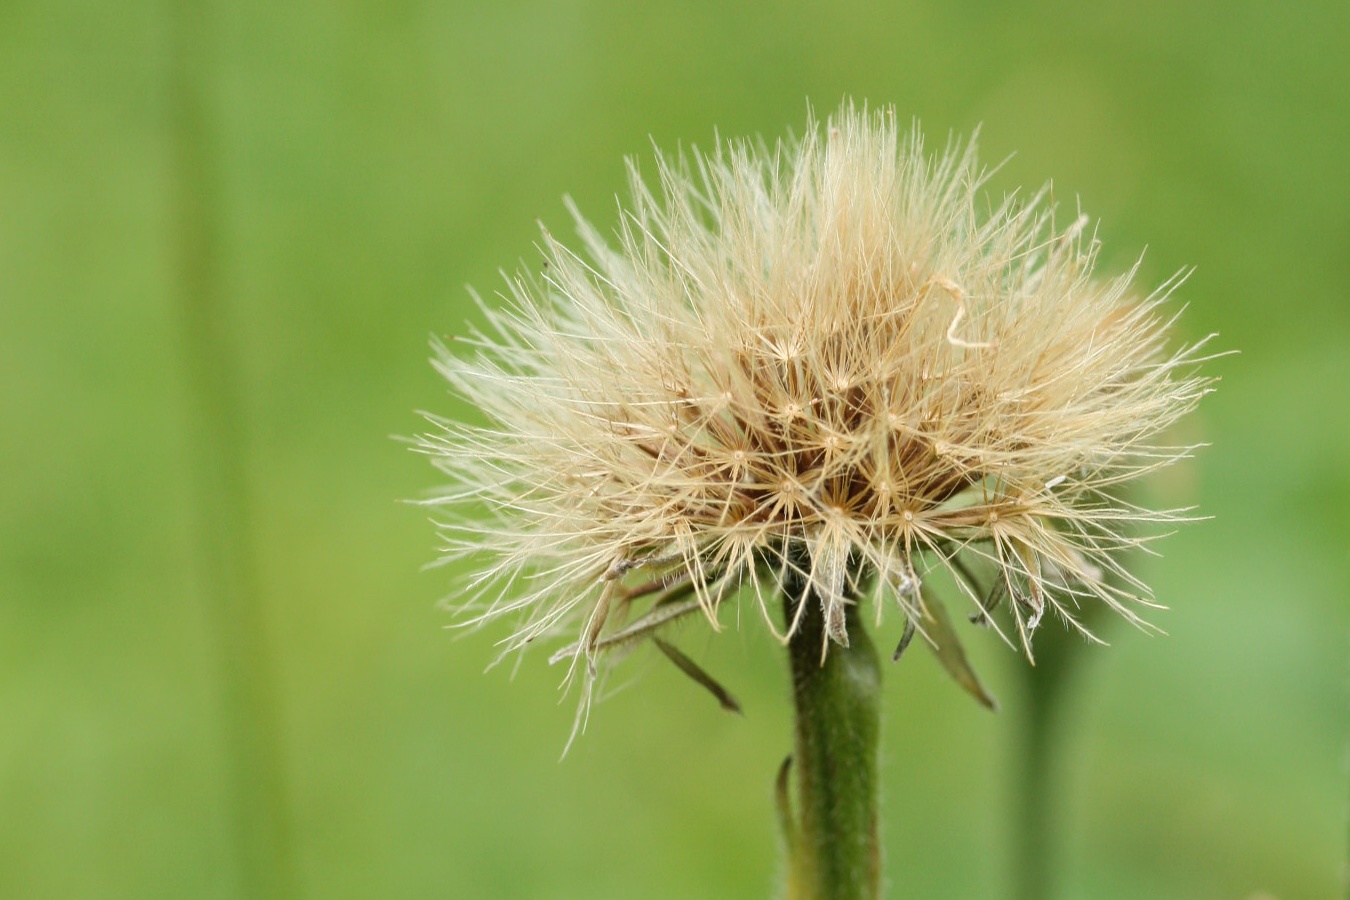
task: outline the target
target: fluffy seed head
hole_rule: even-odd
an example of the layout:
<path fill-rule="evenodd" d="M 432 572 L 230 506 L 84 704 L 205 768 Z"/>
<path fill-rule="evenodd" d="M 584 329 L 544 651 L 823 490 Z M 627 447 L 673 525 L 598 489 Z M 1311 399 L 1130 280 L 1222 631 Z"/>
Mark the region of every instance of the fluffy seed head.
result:
<path fill-rule="evenodd" d="M 559 654 L 591 680 L 598 656 L 699 608 L 715 624 L 724 597 L 756 596 L 768 627 L 784 638 L 768 604 L 789 568 L 821 599 L 830 641 L 847 643 L 844 609 L 872 584 L 922 622 L 924 578 L 944 566 L 974 603 L 989 601 L 972 572 L 983 572 L 1009 600 L 1002 628 L 1030 654 L 1030 635 L 1048 609 L 1071 623 L 1085 602 L 1102 602 L 1134 621 L 1148 590 L 1121 570 L 1116 552 L 1138 541 L 1131 524 L 1176 517 L 1124 503 L 1115 488 L 1186 453 L 1153 440 L 1206 393 L 1207 380 L 1195 374 L 1196 346 L 1168 353 L 1163 305 L 1177 278 L 1145 296 L 1131 288 L 1131 273 L 1107 280 L 1092 275 L 1097 248 L 1081 217 L 1061 228 L 1043 194 L 982 207 L 983 172 L 971 143 L 926 156 L 918 130 L 899 130 L 892 110 L 871 113 L 846 105 L 823 128 L 811 121 L 803 138 L 774 145 L 747 142 L 657 159 L 654 187 L 630 164 L 630 197 L 613 243 L 577 216 L 583 252 L 575 253 L 544 232 L 542 273 L 513 278 L 502 308 L 480 304 L 487 328 L 436 352 L 436 368 L 490 420 L 484 426 L 436 418 L 420 444 L 454 484 L 429 502 L 442 510 L 447 560 L 468 556 L 478 561 L 465 609 L 473 622 L 515 613 L 521 622 L 506 651 L 561 633 L 571 641 Z"/>

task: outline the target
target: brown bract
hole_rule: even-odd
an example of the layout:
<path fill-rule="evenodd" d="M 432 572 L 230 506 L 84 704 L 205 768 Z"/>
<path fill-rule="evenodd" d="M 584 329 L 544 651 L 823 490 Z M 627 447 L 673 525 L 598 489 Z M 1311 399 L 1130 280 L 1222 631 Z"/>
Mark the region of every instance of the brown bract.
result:
<path fill-rule="evenodd" d="M 522 622 L 507 651 L 559 633 L 571 636 L 561 656 L 588 662 L 697 608 L 713 622 L 725 597 L 754 595 L 779 638 L 769 603 L 789 566 L 798 570 L 824 606 L 828 641 L 848 643 L 843 609 L 873 586 L 922 623 L 924 582 L 936 567 L 948 568 L 975 605 L 999 594 L 1012 598 L 1004 622 L 1029 654 L 1031 633 L 1048 609 L 1074 623 L 1083 603 L 1103 602 L 1133 620 L 1148 591 L 1119 567 L 1118 551 L 1142 539 L 1134 523 L 1173 520 L 1177 513 L 1143 510 L 1119 499 L 1118 485 L 1186 454 L 1154 439 L 1207 392 L 1208 380 L 1195 374 L 1197 346 L 1168 352 L 1163 304 L 1178 278 L 1145 296 L 1131 287 L 1132 272 L 1111 279 L 1093 277 L 1096 248 L 1082 216 L 1059 228 L 1043 193 L 981 210 L 983 174 L 971 143 L 927 156 L 917 130 L 901 131 L 891 111 L 870 112 L 846 105 L 823 127 L 811 122 L 803 139 L 776 144 L 738 143 L 657 159 L 655 189 L 630 165 L 631 199 L 612 243 L 578 217 L 584 253 L 574 253 L 545 232 L 543 274 L 514 278 L 502 307 L 481 306 L 488 328 L 437 352 L 436 366 L 490 421 L 484 426 L 439 419 L 420 443 L 454 484 L 429 502 L 443 512 L 447 559 L 472 558 L 475 572 L 465 609 L 471 622 L 516 613 Z"/>

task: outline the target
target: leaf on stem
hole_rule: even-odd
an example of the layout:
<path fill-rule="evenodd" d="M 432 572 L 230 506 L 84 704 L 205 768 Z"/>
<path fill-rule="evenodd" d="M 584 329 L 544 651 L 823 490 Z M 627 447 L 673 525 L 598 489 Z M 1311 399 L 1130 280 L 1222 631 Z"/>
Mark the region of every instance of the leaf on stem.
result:
<path fill-rule="evenodd" d="M 723 709 L 739 715 L 744 715 L 739 703 L 729 691 L 713 678 L 701 667 L 676 647 L 659 637 L 653 636 L 651 640 L 663 654 L 685 674 L 698 684 L 706 689 L 716 698 Z"/>
<path fill-rule="evenodd" d="M 902 634 L 892 657 L 892 662 L 897 662 L 909 645 L 915 633 L 916 629 L 913 616 L 907 616 Z"/>
<path fill-rule="evenodd" d="M 791 771 L 793 756 L 787 755 L 780 766 L 775 781 L 775 804 L 780 828 L 789 858 L 794 854 L 797 843 L 797 827 L 791 804 L 789 775 Z"/>
<path fill-rule="evenodd" d="M 984 706 L 995 712 L 998 708 L 997 701 L 986 690 L 971 667 L 960 642 L 952 626 L 951 620 L 943 604 L 930 593 L 923 600 L 924 611 L 923 632 L 939 661 L 956 682 Z"/>

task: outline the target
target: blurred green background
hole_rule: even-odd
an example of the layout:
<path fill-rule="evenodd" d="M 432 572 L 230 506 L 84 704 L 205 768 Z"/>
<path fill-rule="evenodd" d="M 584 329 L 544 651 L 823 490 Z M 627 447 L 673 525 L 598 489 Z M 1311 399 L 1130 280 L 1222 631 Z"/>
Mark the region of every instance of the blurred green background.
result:
<path fill-rule="evenodd" d="M 462 414 L 426 363 L 428 335 L 454 332 L 474 316 L 464 284 L 496 291 L 500 269 L 535 264 L 536 217 L 567 236 L 566 191 L 600 224 L 612 223 L 624 156 L 731 135 L 777 136 L 849 95 L 918 117 L 935 141 L 981 124 L 984 159 L 1010 158 L 995 189 L 1055 181 L 1058 200 L 1101 218 L 1107 268 L 1122 269 L 1147 245 L 1146 282 L 1193 264 L 1180 335 L 1222 334 L 1215 347 L 1242 351 L 1209 366 L 1223 381 L 1183 435 L 1213 445 L 1150 486 L 1153 495 L 1213 517 L 1166 540 L 1143 568 L 1164 604 L 1158 638 L 1113 623 L 1070 689 L 1059 776 L 1061 896 L 1101 898 L 1324 898 L 1342 895 L 1347 831 L 1347 656 L 1350 649 L 1350 173 L 1350 3 L 855 2 L 641 4 L 619 0 L 484 3 L 353 0 L 211 3 L 200 38 L 177 57 L 175 19 L 196 4 L 0 0 L 0 897 L 237 897 L 249 892 L 234 834 L 227 673 L 235 652 L 210 608 L 230 512 L 200 486 L 199 460 L 237 459 L 244 562 L 255 574 L 267 654 L 232 662 L 270 690 L 296 895 L 311 897 L 765 898 L 780 878 L 770 783 L 790 740 L 784 663 L 754 618 L 714 639 L 691 627 L 680 643 L 738 693 L 748 715 L 731 718 L 649 650 L 625 663 L 626 688 L 598 708 L 589 732 L 559 764 L 573 709 L 541 655 L 483 676 L 500 630 L 456 640 L 437 605 L 454 573 L 422 570 L 437 544 L 421 510 L 401 504 L 438 481 L 426 462 L 389 438 L 419 430 L 415 408 Z M 988 634 L 971 631 L 970 645 L 1004 712 L 985 714 L 918 652 L 890 670 L 884 754 L 886 866 L 894 897 L 1005 897 L 1021 661 Z M 237 415 L 223 445 L 202 423 L 201 364 L 180 290 L 184 198 L 203 186 L 204 243 Z M 201 98 L 187 183 L 176 160 L 175 79 Z"/>

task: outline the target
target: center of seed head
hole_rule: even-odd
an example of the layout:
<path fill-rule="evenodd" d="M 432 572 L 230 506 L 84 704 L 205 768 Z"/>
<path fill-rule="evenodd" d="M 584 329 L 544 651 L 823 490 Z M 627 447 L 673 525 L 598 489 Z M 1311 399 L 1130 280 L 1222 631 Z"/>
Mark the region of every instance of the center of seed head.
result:
<path fill-rule="evenodd" d="M 905 509 L 902 514 L 903 519 L 907 522 L 912 522 L 914 518 L 914 514 L 911 510 Z"/>

